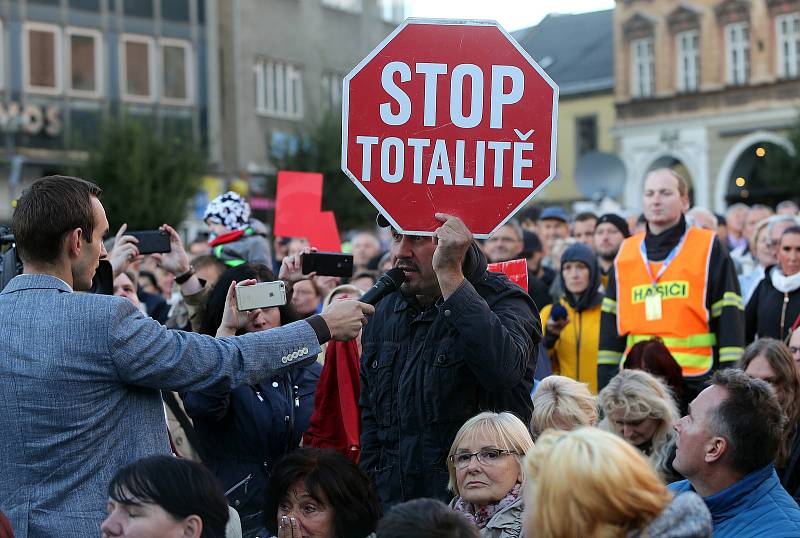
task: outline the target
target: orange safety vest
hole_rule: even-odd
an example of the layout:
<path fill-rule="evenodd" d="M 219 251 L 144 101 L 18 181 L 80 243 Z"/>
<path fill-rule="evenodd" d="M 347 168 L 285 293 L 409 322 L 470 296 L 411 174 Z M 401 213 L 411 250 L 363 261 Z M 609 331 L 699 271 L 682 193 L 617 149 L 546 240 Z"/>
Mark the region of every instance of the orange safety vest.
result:
<path fill-rule="evenodd" d="M 644 232 L 625 240 L 615 261 L 615 269 L 617 300 L 617 327 L 619 336 L 627 335 L 627 343 L 623 361 L 633 344 L 659 336 L 680 366 L 685 377 L 703 376 L 713 368 L 713 348 L 716 343 L 716 336 L 710 332 L 710 313 L 706 305 L 709 266 L 714 236 L 712 231 L 688 226 L 682 246 L 653 287 L 651 276 L 657 276 L 664 262 L 650 262 L 650 273 L 648 273 L 641 251 L 645 236 Z M 653 294 L 661 295 L 661 319 L 647 320 L 644 298 Z"/>

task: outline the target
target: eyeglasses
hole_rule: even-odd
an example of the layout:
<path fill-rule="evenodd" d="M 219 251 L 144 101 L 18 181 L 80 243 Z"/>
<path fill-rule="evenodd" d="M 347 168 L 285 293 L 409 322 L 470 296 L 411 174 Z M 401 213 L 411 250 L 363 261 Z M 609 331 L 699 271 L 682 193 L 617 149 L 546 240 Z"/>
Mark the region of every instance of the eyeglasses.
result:
<path fill-rule="evenodd" d="M 798 347 L 790 346 L 789 349 L 790 353 L 794 356 L 800 354 L 800 347 Z"/>
<path fill-rule="evenodd" d="M 472 457 L 476 457 L 477 461 L 484 465 L 490 466 L 498 464 L 501 458 L 506 455 L 517 455 L 516 451 L 503 450 L 499 449 L 484 449 L 475 453 L 461 453 L 450 455 L 449 458 L 457 469 L 462 469 L 467 467 L 471 461 Z"/>

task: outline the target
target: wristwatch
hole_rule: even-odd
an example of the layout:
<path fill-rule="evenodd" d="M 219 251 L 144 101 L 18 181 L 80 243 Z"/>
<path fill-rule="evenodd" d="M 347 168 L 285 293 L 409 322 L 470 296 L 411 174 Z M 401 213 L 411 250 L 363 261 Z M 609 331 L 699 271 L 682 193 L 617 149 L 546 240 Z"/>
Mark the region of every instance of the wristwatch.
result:
<path fill-rule="evenodd" d="M 188 281 L 195 273 L 195 269 L 191 264 L 189 268 L 186 272 L 178 276 L 173 280 L 179 285 L 181 285 Z"/>

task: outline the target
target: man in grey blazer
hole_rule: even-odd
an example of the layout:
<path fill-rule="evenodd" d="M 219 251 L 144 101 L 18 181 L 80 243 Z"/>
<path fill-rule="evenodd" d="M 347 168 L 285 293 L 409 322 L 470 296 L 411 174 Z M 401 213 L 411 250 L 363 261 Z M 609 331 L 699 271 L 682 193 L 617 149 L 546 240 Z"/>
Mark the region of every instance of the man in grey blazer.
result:
<path fill-rule="evenodd" d="M 105 514 L 108 482 L 120 467 L 142 457 L 169 452 L 167 429 L 159 389 L 175 391 L 202 390 L 212 385 L 233 386 L 255 382 L 281 370 L 313 361 L 327 339 L 352 340 L 374 310 L 372 306 L 352 301 L 337 302 L 319 316 L 268 331 L 217 339 L 202 335 L 169 330 L 144 315 L 124 298 L 75 292 L 89 289 L 100 260 L 106 255 L 102 240 L 109 227 L 96 185 L 77 178 L 54 176 L 38 180 L 20 197 L 11 223 L 25 273 L 14 278 L 0 295 L 0 509 L 10 518 L 17 538 L 96 536 Z"/>

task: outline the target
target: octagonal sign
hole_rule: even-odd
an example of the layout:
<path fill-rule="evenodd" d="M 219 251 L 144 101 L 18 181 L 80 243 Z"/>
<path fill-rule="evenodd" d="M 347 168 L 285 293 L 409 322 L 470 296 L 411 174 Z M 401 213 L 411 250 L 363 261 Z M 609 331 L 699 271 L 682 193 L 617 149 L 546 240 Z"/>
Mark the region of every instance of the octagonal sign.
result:
<path fill-rule="evenodd" d="M 431 235 L 440 224 L 433 216 L 438 212 L 458 215 L 478 238 L 486 238 L 532 198 L 555 176 L 558 87 L 517 42 L 494 21 L 470 21 L 407 19 L 345 77 L 343 85 L 342 170 L 397 230 L 408 234 Z"/>

